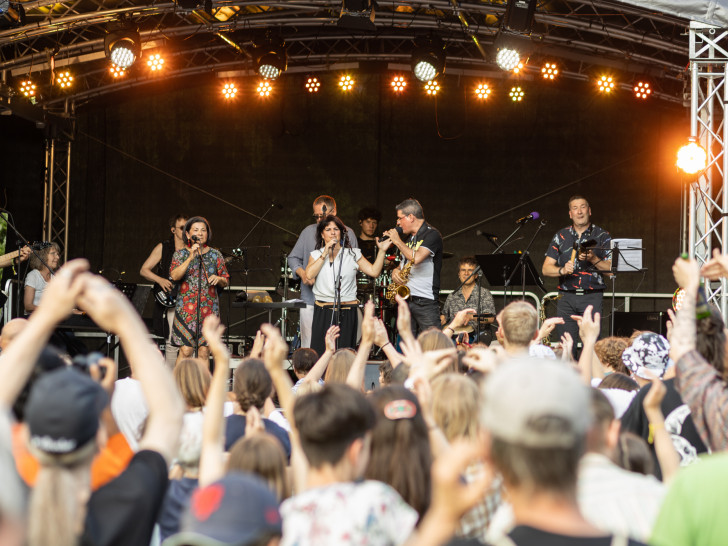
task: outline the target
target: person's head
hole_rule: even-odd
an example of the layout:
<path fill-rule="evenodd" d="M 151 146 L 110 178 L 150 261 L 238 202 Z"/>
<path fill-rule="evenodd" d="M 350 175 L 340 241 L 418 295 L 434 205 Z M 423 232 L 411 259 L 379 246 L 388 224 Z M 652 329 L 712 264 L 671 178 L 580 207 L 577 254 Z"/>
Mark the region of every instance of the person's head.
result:
<path fill-rule="evenodd" d="M 25 385 L 13 403 L 12 410 L 15 417 L 18 422 L 23 422 L 25 415 L 25 408 L 34 384 L 43 375 L 49 372 L 66 367 L 67 363 L 62 353 L 50 344 L 43 349 L 35 363 L 33 370 Z"/>
<path fill-rule="evenodd" d="M 316 249 L 323 248 L 328 241 L 333 240 L 341 242 L 346 229 L 343 223 L 338 217 L 332 215 L 328 215 L 318 223 L 316 230 Z"/>
<path fill-rule="evenodd" d="M 320 195 L 313 201 L 313 217 L 317 223 L 327 216 L 330 215 L 337 216 L 337 208 L 336 203 L 333 197 L 326 195 Z"/>
<path fill-rule="evenodd" d="M 377 209 L 368 207 L 360 210 L 358 214 L 358 219 L 362 234 L 373 239 L 377 231 L 378 226 L 382 216 L 381 212 Z"/>
<path fill-rule="evenodd" d="M 696 328 L 697 332 L 696 341 L 696 350 L 726 379 L 725 357 L 726 359 L 726 336 L 724 323 L 719 310 L 711 305 L 711 316 L 696 321 Z"/>
<path fill-rule="evenodd" d="M 34 253 L 30 254 L 29 265 L 30 269 L 36 269 L 42 271 L 46 266 L 42 263 L 44 262 L 53 270 L 57 269 L 60 265 L 61 257 L 60 246 L 54 242 L 38 251 L 37 252 L 38 256 Z"/>
<path fill-rule="evenodd" d="M 163 546 L 268 546 L 277 544 L 282 534 L 282 524 L 276 497 L 262 479 L 251 474 L 236 472 L 231 472 L 218 481 L 194 491 L 181 522 L 180 532 L 164 541 Z"/>
<path fill-rule="evenodd" d="M 609 374 L 603 379 L 599 385 L 598 389 L 619 389 L 631 392 L 634 391 L 638 391 L 640 388 L 639 384 L 630 377 L 630 376 L 620 372 L 614 372 Z"/>
<path fill-rule="evenodd" d="M 646 332 L 635 338 L 631 345 L 622 352 L 622 360 L 634 379 L 641 385 L 647 384 L 654 376 L 659 378 L 663 377 L 668 367 L 673 364 L 669 356 L 669 342 L 661 335 L 651 332 Z"/>
<path fill-rule="evenodd" d="M 287 463 L 286 456 L 279 441 L 271 435 L 266 433 L 259 433 L 245 436 L 236 441 L 230 450 L 228 465 L 228 472 L 246 472 L 257 475 L 265 481 L 281 502 L 290 496 L 290 490 L 287 473 Z"/>
<path fill-rule="evenodd" d="M 7 322 L 0 331 L 0 351 L 5 350 L 10 344 L 20 333 L 27 326 L 28 322 L 26 318 L 14 318 Z"/>
<path fill-rule="evenodd" d="M 594 349 L 598 359 L 604 367 L 608 368 L 612 371 L 628 375 L 630 373 L 622 361 L 622 354 L 629 345 L 628 339 L 624 337 L 609 336 L 596 342 Z"/>
<path fill-rule="evenodd" d="M 370 400 L 376 411 L 376 422 L 371 437 L 371 453 L 365 474 L 366 478 L 380 481 L 393 487 L 408 505 L 415 509 L 422 517 L 430 503 L 430 468 L 432 461 L 427 425 L 423 419 L 417 397 L 409 390 L 399 385 L 376 390 L 370 395 Z"/>
<path fill-rule="evenodd" d="M 477 281 L 477 277 L 475 275 L 471 276 L 478 266 L 477 262 L 474 256 L 465 256 L 460 259 L 458 265 L 458 276 L 460 283 L 465 283 L 466 286 L 471 286 Z"/>
<path fill-rule="evenodd" d="M 324 378 L 325 384 L 336 383 L 346 383 L 346 379 L 356 356 L 356 354 L 351 348 L 344 348 L 336 351 L 332 356 L 327 368 Z"/>
<path fill-rule="evenodd" d="M 250 407 L 255 407 L 259 410 L 262 410 L 266 400 L 271 394 L 273 386 L 271 378 L 262 360 L 253 358 L 245 358 L 238 366 L 235 370 L 233 376 L 233 392 L 242 412 L 247 412 Z"/>
<path fill-rule="evenodd" d="M 343 384 L 327 384 L 321 391 L 297 397 L 293 413 L 295 425 L 298 430 L 302 449 L 311 467 L 318 470 L 326 466 L 345 466 L 350 479 L 357 479 L 362 475 L 367 463 L 369 451 L 368 434 L 374 426 L 376 418 L 374 410 L 363 394 Z"/>
<path fill-rule="evenodd" d="M 184 413 L 183 424 L 180 433 L 180 440 L 176 458 L 176 462 L 185 470 L 196 470 L 199 464 L 202 446 L 202 440 L 203 422 L 204 414 L 198 411 Z"/>
<path fill-rule="evenodd" d="M 393 368 L 388 359 L 379 364 L 379 383 L 381 387 L 389 386 L 392 382 L 392 378 Z"/>
<path fill-rule="evenodd" d="M 654 471 L 654 460 L 651 454 L 649 447 L 643 438 L 631 432 L 622 432 L 619 436 L 616 448 L 615 459 L 616 463 L 621 467 L 626 470 L 646 475 L 651 475 Z"/>
<path fill-rule="evenodd" d="M 424 220 L 424 213 L 421 204 L 415 198 L 408 198 L 400 203 L 395 207 L 397 216 L 397 226 L 401 228 L 404 234 L 415 234 L 422 224 Z"/>
<path fill-rule="evenodd" d="M 442 349 L 451 349 L 455 347 L 454 343 L 451 338 L 446 335 L 438 327 L 432 327 L 425 330 L 419 334 L 417 339 L 423 351 L 424 352 Z"/>
<path fill-rule="evenodd" d="M 394 368 L 392 372 L 390 385 L 404 385 L 405 381 L 409 378 L 409 375 L 411 368 L 408 364 L 402 362 Z"/>
<path fill-rule="evenodd" d="M 574 227 L 578 228 L 587 227 L 590 223 L 591 210 L 588 202 L 585 197 L 579 195 L 575 195 L 569 198 L 568 204 L 569 216 L 573 223 Z"/>
<path fill-rule="evenodd" d="M 194 410 L 204 407 L 211 380 L 211 375 L 205 363 L 201 359 L 187 358 L 179 361 L 176 365 L 173 371 L 173 375 L 178 388 L 187 406 L 188 410 Z"/>
<path fill-rule="evenodd" d="M 184 227 L 183 240 L 184 244 L 192 245 L 192 238 L 193 236 L 197 238 L 197 242 L 203 245 L 209 245 L 212 240 L 212 232 L 208 221 L 204 217 L 198 216 L 194 216 L 187 220 Z"/>
<path fill-rule="evenodd" d="M 517 301 L 509 304 L 500 312 L 497 318 L 499 326 L 500 336 L 504 341 L 505 350 L 514 350 L 527 349 L 531 341 L 536 338 L 538 331 L 538 317 L 536 309 L 530 304 L 524 301 Z"/>
<path fill-rule="evenodd" d="M 299 348 L 294 351 L 292 357 L 292 366 L 297 377 L 302 378 L 310 371 L 318 360 L 319 356 L 315 350 L 310 348 Z"/>
<path fill-rule="evenodd" d="M 183 214 L 178 214 L 170 218 L 169 223 L 170 230 L 174 238 L 178 239 L 182 242 L 185 227 L 188 217 Z"/>
<path fill-rule="evenodd" d="M 451 443 L 458 439 L 476 440 L 478 435 L 480 426 L 479 418 L 480 402 L 478 386 L 471 378 L 457 374 L 449 373 L 440 376 L 433 380 L 431 385 L 432 391 L 432 411 L 435 421 L 447 439 Z"/>
<path fill-rule="evenodd" d="M 489 374 L 484 386 L 481 414 L 483 426 L 490 441 L 489 454 L 490 460 L 503 477 L 506 487 L 520 490 L 526 493 L 541 492 L 562 496 L 573 496 L 577 478 L 577 464 L 584 451 L 586 434 L 590 424 L 589 392 L 575 372 L 564 363 L 523 357 L 504 364 Z"/>
<path fill-rule="evenodd" d="M 615 413 L 611 404 L 605 395 L 597 389 L 590 389 L 591 401 L 591 409 L 593 420 L 587 436 L 587 451 L 599 453 L 612 457 L 618 441 L 620 432 L 620 423 L 615 417 Z"/>

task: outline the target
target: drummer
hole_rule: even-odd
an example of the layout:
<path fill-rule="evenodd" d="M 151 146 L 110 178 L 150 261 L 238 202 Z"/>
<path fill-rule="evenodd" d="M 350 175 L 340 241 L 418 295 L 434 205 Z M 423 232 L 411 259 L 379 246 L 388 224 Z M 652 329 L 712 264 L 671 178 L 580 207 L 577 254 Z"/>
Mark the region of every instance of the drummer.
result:
<path fill-rule="evenodd" d="M 470 330 L 469 337 L 471 342 L 479 341 L 488 345 L 494 338 L 494 333 L 491 325 L 496 312 L 493 297 L 488 289 L 481 287 L 479 293 L 477 287 L 477 275 L 473 275 L 478 265 L 474 256 L 465 256 L 458 261 L 458 278 L 462 286 L 448 295 L 440 316 L 441 323 L 444 325 L 449 323 L 459 311 L 466 308 L 479 309 L 480 318 L 475 318 L 468 323 L 466 330 Z M 478 339 L 478 320 L 480 320 L 480 339 Z"/>
<path fill-rule="evenodd" d="M 376 260 L 377 253 L 376 238 L 378 234 L 378 227 L 382 217 L 382 213 L 378 210 L 370 207 L 362 208 L 358 213 L 358 220 L 360 228 L 360 232 L 357 236 L 358 245 L 362 252 L 362 256 L 372 263 Z"/>

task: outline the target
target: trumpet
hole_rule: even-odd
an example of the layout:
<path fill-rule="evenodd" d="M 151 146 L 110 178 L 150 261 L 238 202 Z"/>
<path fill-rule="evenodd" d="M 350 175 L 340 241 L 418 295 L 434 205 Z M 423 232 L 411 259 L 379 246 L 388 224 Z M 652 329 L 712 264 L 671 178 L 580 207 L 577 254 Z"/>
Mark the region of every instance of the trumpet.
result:
<path fill-rule="evenodd" d="M 399 284 L 395 282 L 390 283 L 387 287 L 385 296 L 388 301 L 395 303 L 395 298 L 398 294 L 401 298 L 406 299 L 410 297 L 410 289 L 405 285 L 408 281 L 413 262 L 409 261 L 403 268 L 400 273 L 400 275 L 405 283 Z"/>

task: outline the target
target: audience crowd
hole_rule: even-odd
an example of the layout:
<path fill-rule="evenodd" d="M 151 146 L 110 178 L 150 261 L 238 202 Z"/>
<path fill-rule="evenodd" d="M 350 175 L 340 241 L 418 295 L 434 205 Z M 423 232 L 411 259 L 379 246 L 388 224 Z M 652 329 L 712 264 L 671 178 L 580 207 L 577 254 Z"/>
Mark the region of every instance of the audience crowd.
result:
<path fill-rule="evenodd" d="M 550 318 L 539 326 L 537 310 L 525 301 L 512 302 L 499 312 L 494 343 L 456 346 L 451 338 L 434 328 L 413 337 L 407 303 L 398 297 L 397 337 L 392 340 L 370 304 L 365 305 L 359 348 L 337 350 L 338 326 L 328 330 L 322 355 L 311 349 L 290 350 L 275 327 L 263 324 L 249 355 L 233 370 L 230 393 L 230 358 L 218 317 L 208 315 L 202 327 L 215 367 L 195 358 L 181 359 L 171 372 L 128 299 L 102 278 L 91 273 L 85 260 L 70 261 L 47 283 L 31 317 L 9 321 L 0 334 L 0 539 L 2 546 L 88 546 L 438 545 L 714 545 L 728 543 L 728 522 L 720 515 L 728 490 L 728 390 L 726 383 L 726 330 L 719 311 L 695 318 L 702 280 L 728 277 L 728 259 L 718 253 L 700 269 L 695 261 L 678 258 L 672 268 L 676 283 L 685 290 L 682 308 L 670 316 L 666 338 L 654 332 L 635 332 L 631 338 L 600 337 L 601 317 L 589 307 L 577 320 L 582 347 L 576 362 L 569 335 L 555 350 L 541 342 L 558 322 Z M 78 308 L 119 339 L 132 376 L 118 381 L 115 361 L 98 355 L 73 360 L 47 345 L 58 323 Z M 367 358 L 375 346 L 388 358 L 379 367 L 379 385 L 365 385 Z M 448 325 L 453 330 L 472 321 L 474 310 L 465 308 Z"/>

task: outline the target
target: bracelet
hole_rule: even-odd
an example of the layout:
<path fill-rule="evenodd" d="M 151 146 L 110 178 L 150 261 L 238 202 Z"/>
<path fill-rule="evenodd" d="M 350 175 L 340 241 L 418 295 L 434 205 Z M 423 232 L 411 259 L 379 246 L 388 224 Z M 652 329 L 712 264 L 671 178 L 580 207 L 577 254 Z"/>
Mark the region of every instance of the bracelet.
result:
<path fill-rule="evenodd" d="M 561 276 L 564 274 L 562 272 L 563 266 L 558 269 L 558 275 Z"/>
<path fill-rule="evenodd" d="M 454 329 L 450 326 L 449 325 L 444 328 L 443 329 L 443 333 L 445 329 L 450 329 L 453 334 L 454 334 Z"/>
<path fill-rule="evenodd" d="M 380 349 L 383 349 L 387 345 L 391 345 L 393 344 L 389 341 L 387 342 L 380 347 Z"/>

